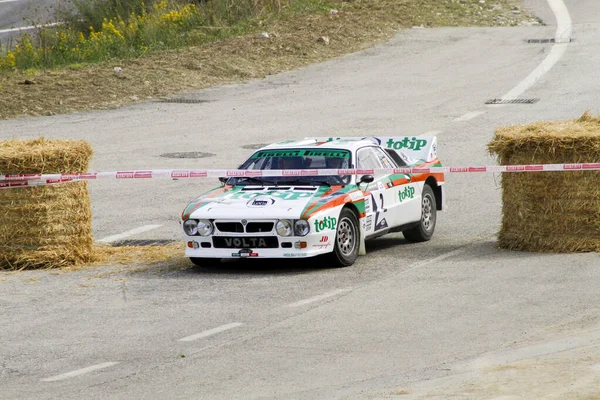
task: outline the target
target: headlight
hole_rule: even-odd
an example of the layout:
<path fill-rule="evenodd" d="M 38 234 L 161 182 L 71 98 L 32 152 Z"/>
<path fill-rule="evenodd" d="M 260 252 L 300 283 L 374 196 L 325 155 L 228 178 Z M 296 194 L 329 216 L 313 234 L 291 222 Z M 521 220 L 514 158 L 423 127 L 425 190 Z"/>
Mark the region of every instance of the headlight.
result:
<path fill-rule="evenodd" d="M 293 232 L 292 224 L 291 221 L 287 220 L 278 220 L 276 224 L 276 229 L 277 233 L 281 236 L 291 236 Z"/>
<path fill-rule="evenodd" d="M 184 222 L 183 227 L 185 233 L 189 236 L 193 236 L 198 234 L 198 221 L 191 219 L 189 219 Z"/>
<path fill-rule="evenodd" d="M 212 223 L 208 220 L 199 220 L 197 226 L 197 232 L 202 236 L 206 236 L 210 235 L 213 231 L 213 227 Z"/>
<path fill-rule="evenodd" d="M 305 220 L 296 220 L 294 226 L 295 235 L 298 236 L 306 236 L 310 231 L 310 227 L 309 223 Z"/>

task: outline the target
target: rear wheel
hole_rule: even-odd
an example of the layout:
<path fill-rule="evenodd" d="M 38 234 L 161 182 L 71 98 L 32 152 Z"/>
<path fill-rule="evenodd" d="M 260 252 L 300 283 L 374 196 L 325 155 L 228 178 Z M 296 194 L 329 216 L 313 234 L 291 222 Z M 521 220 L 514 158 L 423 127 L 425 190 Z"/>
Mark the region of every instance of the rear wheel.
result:
<path fill-rule="evenodd" d="M 336 234 L 333 253 L 331 255 L 332 261 L 339 267 L 344 267 L 352 265 L 356 260 L 358 256 L 360 239 L 360 232 L 357 215 L 348 208 L 343 208 L 340 214 L 336 229 Z"/>
<path fill-rule="evenodd" d="M 434 232 L 436 223 L 436 213 L 437 207 L 434 193 L 432 187 L 425 183 L 422 194 L 422 198 L 421 211 L 422 209 L 421 219 L 419 223 L 416 227 L 403 231 L 403 234 L 406 239 L 412 242 L 421 242 L 430 240 Z"/>
<path fill-rule="evenodd" d="M 201 267 L 205 267 L 207 268 L 219 266 L 220 264 L 221 259 L 217 258 L 206 258 L 190 257 L 190 261 L 195 265 Z"/>

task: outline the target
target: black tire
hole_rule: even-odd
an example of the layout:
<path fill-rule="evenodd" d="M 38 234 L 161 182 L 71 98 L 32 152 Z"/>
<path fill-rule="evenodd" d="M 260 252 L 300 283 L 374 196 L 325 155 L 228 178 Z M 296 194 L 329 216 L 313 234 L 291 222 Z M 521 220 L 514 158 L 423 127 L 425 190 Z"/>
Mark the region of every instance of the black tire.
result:
<path fill-rule="evenodd" d="M 336 233 L 334 245 L 334 250 L 330 256 L 336 267 L 346 267 L 351 265 L 357 260 L 360 244 L 360 230 L 357 215 L 348 208 L 343 208 L 340 214 L 336 227 Z"/>
<path fill-rule="evenodd" d="M 421 211 L 422 209 L 421 219 L 419 223 L 416 227 L 402 231 L 404 236 L 408 241 L 415 242 L 420 242 L 429 241 L 433 235 L 436 223 L 436 215 L 437 208 L 435 196 L 433 190 L 429 184 L 425 184 L 422 192 Z"/>
<path fill-rule="evenodd" d="M 212 267 L 216 267 L 220 265 L 221 259 L 217 258 L 206 258 L 190 257 L 190 260 L 195 266 L 208 268 Z"/>

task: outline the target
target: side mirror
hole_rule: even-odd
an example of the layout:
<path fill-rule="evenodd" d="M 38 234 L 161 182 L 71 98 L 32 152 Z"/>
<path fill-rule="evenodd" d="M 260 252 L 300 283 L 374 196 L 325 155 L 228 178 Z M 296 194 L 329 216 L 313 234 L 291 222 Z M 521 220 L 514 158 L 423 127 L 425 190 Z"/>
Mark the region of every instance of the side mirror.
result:
<path fill-rule="evenodd" d="M 222 184 L 226 184 L 226 182 L 227 182 L 229 178 L 227 177 L 220 177 L 218 178 L 219 180 Z"/>
<path fill-rule="evenodd" d="M 374 176 L 372 175 L 364 175 L 360 177 L 359 184 L 363 183 L 367 183 L 368 184 L 373 182 L 374 180 Z"/>

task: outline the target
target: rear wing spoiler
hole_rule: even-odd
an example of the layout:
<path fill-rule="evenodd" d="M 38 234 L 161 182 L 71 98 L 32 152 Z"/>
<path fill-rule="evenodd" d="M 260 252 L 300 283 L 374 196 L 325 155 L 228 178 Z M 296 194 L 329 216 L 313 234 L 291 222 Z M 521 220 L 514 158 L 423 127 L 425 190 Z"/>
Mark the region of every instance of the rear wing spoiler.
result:
<path fill-rule="evenodd" d="M 399 155 L 407 164 L 412 164 L 417 161 L 422 160 L 429 162 L 437 159 L 437 136 L 387 136 L 385 137 L 356 137 L 320 138 L 305 138 L 305 140 L 313 140 L 319 142 L 335 142 L 351 141 L 370 140 L 379 145 L 385 150 L 389 152 L 393 151 Z"/>

